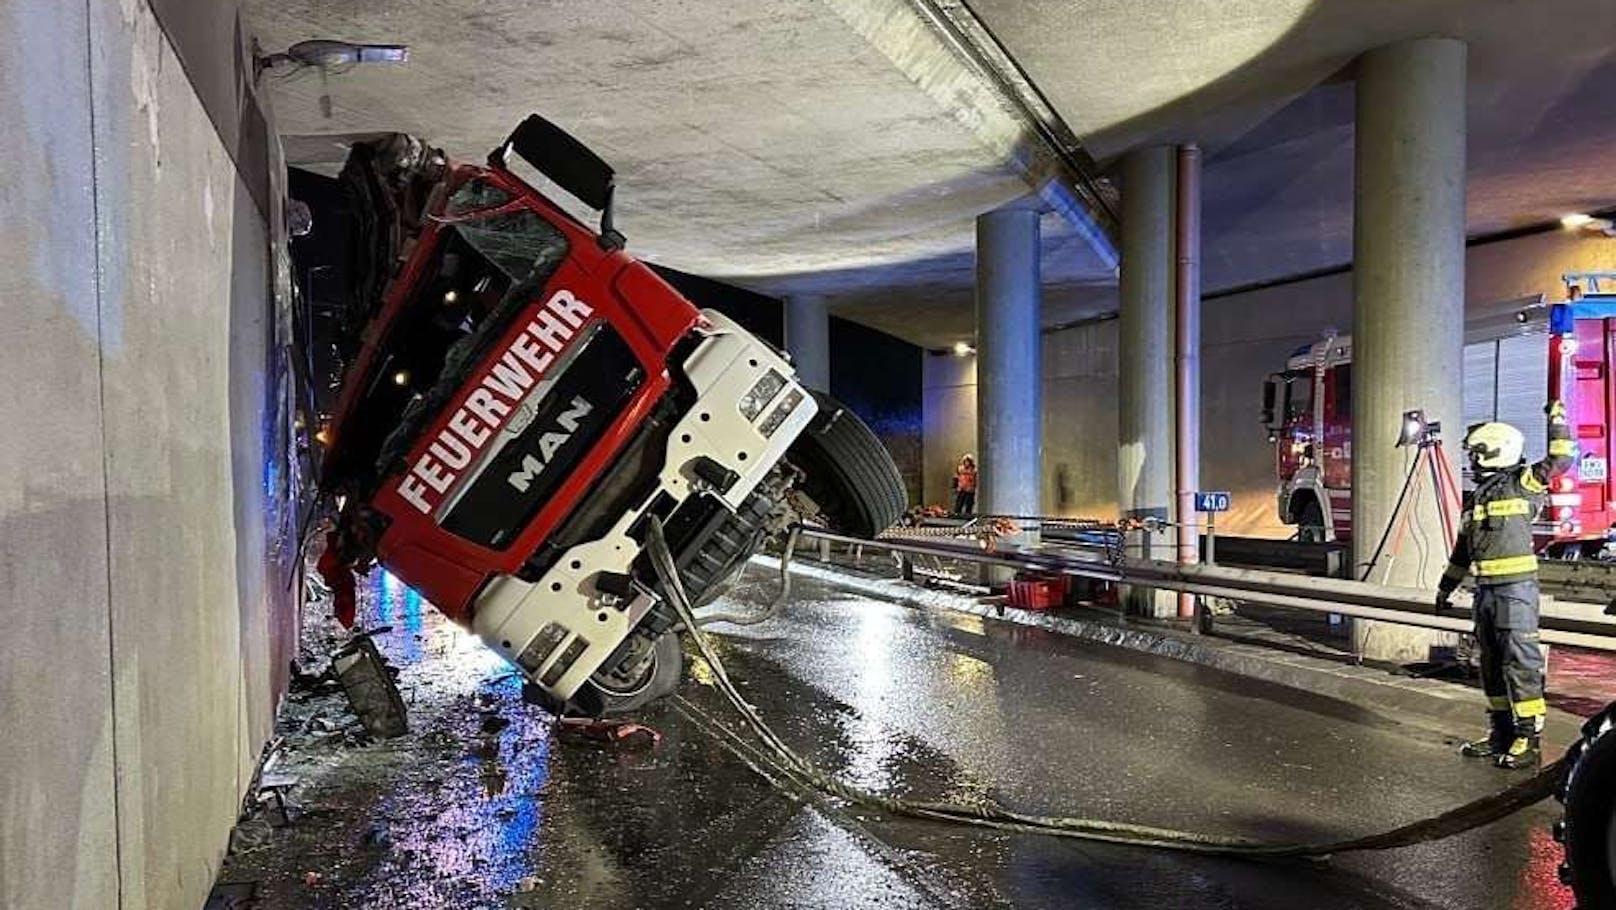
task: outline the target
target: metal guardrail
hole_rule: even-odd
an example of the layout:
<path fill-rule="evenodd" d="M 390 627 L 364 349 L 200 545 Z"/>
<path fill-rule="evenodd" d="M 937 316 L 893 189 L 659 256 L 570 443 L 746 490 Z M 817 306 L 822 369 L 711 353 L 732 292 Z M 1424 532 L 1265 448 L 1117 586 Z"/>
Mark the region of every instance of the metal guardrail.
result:
<path fill-rule="evenodd" d="M 1253 568 L 1287 570 L 1313 576 L 1341 578 L 1351 576 L 1351 553 L 1347 544 L 1339 542 L 1318 543 L 1234 536 L 1219 534 L 1216 538 L 1216 563 L 1220 565 Z M 1208 538 L 1204 533 L 1201 537 L 1201 557 L 1205 562 L 1208 552 Z"/>
<path fill-rule="evenodd" d="M 1218 535 L 1216 539 L 1216 562 L 1220 565 L 1262 569 L 1283 569 L 1323 577 L 1350 578 L 1352 569 L 1350 548 L 1342 542 L 1303 543 L 1298 541 Z M 1604 605 L 1616 599 L 1616 561 L 1540 559 L 1539 577 L 1543 593 L 1563 601 Z M 1066 547 L 1103 549 L 1116 546 L 1122 532 L 1112 523 L 1097 520 L 1025 516 L 998 516 L 1039 527 L 1042 541 Z M 924 518 L 923 528 L 956 529 L 968 527 L 981 520 L 946 517 Z M 1204 559 L 1208 549 L 1208 534 L 1201 535 L 1201 552 Z"/>
<path fill-rule="evenodd" d="M 1471 611 L 1456 606 L 1438 612 L 1433 604 L 1434 592 L 1337 578 L 1314 577 L 1258 569 L 1202 564 L 1182 565 L 1172 562 L 1127 557 L 1111 558 L 1102 550 L 1067 552 L 993 550 L 922 540 L 894 538 L 863 539 L 805 527 L 804 538 L 886 550 L 898 554 L 962 560 L 978 564 L 1060 574 L 1260 604 L 1335 614 L 1451 632 L 1471 632 Z M 1541 637 L 1544 642 L 1616 652 L 1616 618 L 1590 612 L 1580 616 L 1546 615 L 1541 618 Z"/>
<path fill-rule="evenodd" d="M 1540 585 L 1545 592 L 1560 599 L 1605 604 L 1616 598 L 1616 562 L 1593 560 L 1541 560 L 1539 564 Z"/>

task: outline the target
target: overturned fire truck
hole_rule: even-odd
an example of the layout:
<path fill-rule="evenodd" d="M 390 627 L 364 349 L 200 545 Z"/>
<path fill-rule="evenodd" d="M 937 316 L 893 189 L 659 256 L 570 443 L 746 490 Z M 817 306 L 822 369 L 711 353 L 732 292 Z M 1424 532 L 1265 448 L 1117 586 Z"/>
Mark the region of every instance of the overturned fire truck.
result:
<path fill-rule="evenodd" d="M 354 145 L 341 176 L 351 227 L 350 280 L 340 318 L 345 367 L 338 400 L 324 429 L 321 487 L 334 524 L 320 568 L 342 601 L 355 573 L 379 563 L 519 668 L 552 707 L 596 715 L 632 710 L 676 687 L 682 664 L 676 624 L 645 551 L 652 517 L 661 520 L 685 588 L 697 603 L 717 596 L 746 560 L 796 520 L 811 520 L 850 534 L 871 536 L 896 521 L 906 508 L 905 488 L 890 456 L 859 418 L 827 396 L 800 385 L 787 358 L 718 312 L 700 310 L 623 249 L 624 237 L 612 226 L 613 169 L 577 140 L 535 114 L 520 125 L 483 165 L 457 162 L 417 138 L 394 134 Z M 541 193 L 514 168 L 523 163 L 601 216 L 598 232 Z"/>

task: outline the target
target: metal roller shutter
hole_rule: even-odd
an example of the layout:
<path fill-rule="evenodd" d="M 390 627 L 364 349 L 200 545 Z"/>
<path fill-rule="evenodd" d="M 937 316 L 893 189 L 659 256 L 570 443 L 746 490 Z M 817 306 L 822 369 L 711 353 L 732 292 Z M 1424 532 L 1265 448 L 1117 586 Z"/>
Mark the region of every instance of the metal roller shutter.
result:
<path fill-rule="evenodd" d="M 1547 422 L 1543 410 L 1547 395 L 1548 371 L 1547 334 L 1534 334 L 1499 339 L 1498 344 L 1498 380 L 1496 420 L 1508 423 L 1520 429 L 1526 439 L 1525 456 L 1529 462 L 1542 458 L 1546 451 Z"/>

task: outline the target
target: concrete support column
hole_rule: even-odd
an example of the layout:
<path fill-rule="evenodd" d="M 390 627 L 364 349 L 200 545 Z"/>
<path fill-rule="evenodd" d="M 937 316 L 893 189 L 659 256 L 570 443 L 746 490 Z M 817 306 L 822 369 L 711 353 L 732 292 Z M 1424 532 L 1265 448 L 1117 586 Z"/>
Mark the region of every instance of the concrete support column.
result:
<path fill-rule="evenodd" d="M 825 392 L 830 391 L 828 320 L 825 298 L 813 296 L 793 296 L 784 303 L 785 327 L 784 336 L 786 348 L 795 364 L 799 380 L 810 389 Z"/>
<path fill-rule="evenodd" d="M 1039 212 L 1022 209 L 1007 209 L 987 213 L 977 218 L 977 291 L 976 296 L 978 455 L 980 474 L 977 510 L 982 513 L 1008 515 L 1041 515 L 1042 394 Z"/>
<path fill-rule="evenodd" d="M 1461 401 L 1464 300 L 1466 46 L 1453 39 L 1418 39 L 1369 51 L 1358 62 L 1356 97 L 1352 447 L 1353 556 L 1361 574 L 1392 518 L 1398 494 L 1418 450 L 1395 447 L 1404 411 L 1420 409 L 1443 425 L 1452 459 L 1463 431 Z M 1370 580 L 1434 590 L 1448 555 L 1435 496 L 1426 478 L 1397 554 L 1382 555 Z M 1388 624 L 1361 622 L 1355 625 L 1354 644 L 1369 657 L 1394 660 L 1424 660 L 1434 633 Z"/>
<path fill-rule="evenodd" d="M 1178 563 L 1187 565 L 1199 562 L 1201 523 L 1194 509 L 1194 494 L 1199 489 L 1200 443 L 1200 368 L 1201 322 L 1200 242 L 1201 222 L 1201 158 L 1199 148 L 1191 144 L 1177 148 L 1175 178 L 1174 240 L 1176 261 L 1174 281 L 1175 315 L 1175 514 Z M 1176 613 L 1182 619 L 1194 616 L 1195 595 L 1179 593 Z"/>
<path fill-rule="evenodd" d="M 1174 347 L 1174 204 L 1176 153 L 1171 146 L 1136 149 L 1124 158 L 1121 230 L 1122 251 L 1119 328 L 1119 505 L 1124 518 L 1170 518 L 1173 512 L 1175 465 L 1173 431 L 1175 414 Z M 1160 617 L 1176 615 L 1177 599 L 1172 592 L 1135 588 L 1123 592 L 1129 612 Z M 1175 559 L 1175 537 L 1171 531 L 1149 534 L 1141 532 L 1130 535 L 1130 554 L 1166 560 Z"/>

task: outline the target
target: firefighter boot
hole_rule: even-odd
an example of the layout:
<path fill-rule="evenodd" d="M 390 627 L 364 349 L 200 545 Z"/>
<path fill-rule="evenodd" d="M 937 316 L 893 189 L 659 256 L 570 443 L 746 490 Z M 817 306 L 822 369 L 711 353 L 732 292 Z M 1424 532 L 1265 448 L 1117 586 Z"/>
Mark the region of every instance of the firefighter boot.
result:
<path fill-rule="evenodd" d="M 1541 718 L 1523 718 L 1516 720 L 1508 746 L 1498 754 L 1495 760 L 1496 767 L 1506 769 L 1515 769 L 1537 767 L 1541 757 L 1540 741 L 1541 727 Z"/>
<path fill-rule="evenodd" d="M 1507 711 L 1492 711 L 1488 713 L 1489 727 L 1488 737 L 1464 743 L 1460 750 L 1461 755 L 1472 758 L 1493 758 L 1505 752 L 1509 747 L 1514 734 L 1514 723 L 1511 713 Z"/>

